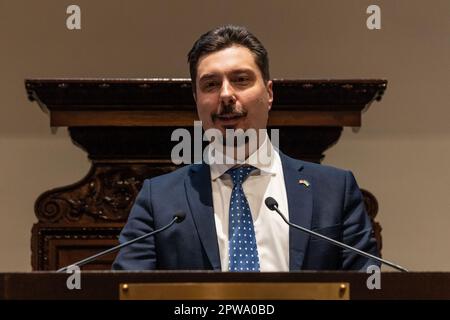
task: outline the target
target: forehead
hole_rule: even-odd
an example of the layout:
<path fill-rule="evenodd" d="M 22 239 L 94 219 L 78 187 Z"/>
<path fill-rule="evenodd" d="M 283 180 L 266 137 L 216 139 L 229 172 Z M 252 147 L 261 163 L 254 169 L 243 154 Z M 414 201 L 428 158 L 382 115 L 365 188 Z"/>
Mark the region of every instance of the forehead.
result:
<path fill-rule="evenodd" d="M 233 46 L 202 56 L 199 60 L 197 67 L 197 78 L 199 79 L 203 74 L 218 73 L 223 73 L 232 72 L 233 70 L 248 69 L 253 70 L 258 74 L 259 69 L 256 63 L 255 58 L 251 51 L 247 48 L 242 46 Z"/>

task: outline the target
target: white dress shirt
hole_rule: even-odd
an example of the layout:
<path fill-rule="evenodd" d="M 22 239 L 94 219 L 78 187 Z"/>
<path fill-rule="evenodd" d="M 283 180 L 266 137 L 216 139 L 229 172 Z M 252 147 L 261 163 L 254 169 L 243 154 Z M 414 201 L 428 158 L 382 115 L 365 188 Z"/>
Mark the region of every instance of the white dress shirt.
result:
<path fill-rule="evenodd" d="M 267 135 L 259 149 L 251 154 L 244 163 L 254 166 L 258 169 L 249 174 L 242 186 L 250 207 L 253 220 L 260 265 L 260 271 L 289 271 L 289 227 L 278 214 L 268 209 L 264 203 L 266 197 L 271 196 L 278 201 L 279 209 L 289 218 L 287 198 L 281 161 L 279 154 L 273 146 Z M 235 164 L 218 164 L 210 161 L 212 191 L 215 221 L 222 271 L 228 271 L 229 265 L 228 255 L 229 223 L 229 208 L 233 182 L 229 174 L 224 173 Z M 269 151 L 267 161 L 261 160 L 259 152 L 267 149 Z M 210 160 L 213 156 L 210 151 L 208 155 Z M 216 157 L 221 153 L 215 151 Z"/>

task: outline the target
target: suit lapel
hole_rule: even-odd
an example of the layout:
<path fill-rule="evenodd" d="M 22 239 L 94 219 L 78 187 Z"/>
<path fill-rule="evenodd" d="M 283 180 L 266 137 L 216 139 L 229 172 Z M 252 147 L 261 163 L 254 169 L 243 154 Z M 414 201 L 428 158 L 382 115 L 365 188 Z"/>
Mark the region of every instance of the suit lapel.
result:
<path fill-rule="evenodd" d="M 288 202 L 289 216 L 289 221 L 293 223 L 309 229 L 311 228 L 312 208 L 313 203 L 312 192 L 313 185 L 306 186 L 302 180 L 311 183 L 311 178 L 304 173 L 302 161 L 296 160 L 288 157 L 280 152 L 280 156 L 282 164 Z M 301 270 L 310 236 L 302 231 L 289 227 L 289 267 L 291 271 Z"/>
<path fill-rule="evenodd" d="M 214 270 L 221 270 L 220 258 L 216 231 L 212 196 L 212 192 L 209 166 L 203 164 L 192 166 L 190 173 L 185 180 L 185 185 L 188 201 L 195 225 L 201 241 L 210 262 Z"/>

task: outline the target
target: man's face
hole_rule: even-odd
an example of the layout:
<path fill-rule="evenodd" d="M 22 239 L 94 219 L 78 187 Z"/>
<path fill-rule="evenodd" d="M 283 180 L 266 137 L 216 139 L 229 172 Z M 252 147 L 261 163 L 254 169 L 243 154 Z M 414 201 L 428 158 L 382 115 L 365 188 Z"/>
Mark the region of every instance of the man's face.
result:
<path fill-rule="evenodd" d="M 268 113 L 272 105 L 273 98 L 272 81 L 264 82 L 260 71 L 250 50 L 241 46 L 233 46 L 228 48 L 202 56 L 199 60 L 197 67 L 196 96 L 197 112 L 205 130 L 212 128 L 216 128 L 224 134 L 226 129 L 241 129 L 246 130 L 250 128 L 257 129 L 265 129 L 268 121 Z"/>

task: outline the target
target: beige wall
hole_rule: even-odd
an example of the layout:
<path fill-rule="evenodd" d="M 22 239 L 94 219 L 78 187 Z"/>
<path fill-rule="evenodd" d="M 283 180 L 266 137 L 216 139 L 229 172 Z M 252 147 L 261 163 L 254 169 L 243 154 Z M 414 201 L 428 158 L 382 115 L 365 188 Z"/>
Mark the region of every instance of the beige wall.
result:
<path fill-rule="evenodd" d="M 51 134 L 48 118 L 35 104 L 27 101 L 23 83 L 24 78 L 35 77 L 187 77 L 186 53 L 195 39 L 208 29 L 226 23 L 247 25 L 265 44 L 270 54 L 272 77 L 279 78 L 384 78 L 389 80 L 388 89 L 381 103 L 374 103 L 364 116 L 362 128 L 356 133 L 346 129 L 339 143 L 328 152 L 325 163 L 353 170 L 360 185 L 375 193 L 380 203 L 379 219 L 384 229 L 384 256 L 414 270 L 450 270 L 450 256 L 447 248 L 450 242 L 450 157 L 449 58 L 450 4 L 449 0 L 415 1 L 316 0 L 306 1 L 117 1 L 34 1 L 0 0 L 0 222 L 0 271 L 30 271 L 30 230 L 36 219 L 33 212 L 34 199 L 48 188 L 72 183 L 85 175 L 89 167 L 85 154 L 70 143 L 65 129 L 60 129 L 57 134 Z M 65 26 L 65 8 L 74 2 L 82 8 L 82 31 L 68 31 Z M 382 30 L 370 31 L 365 27 L 366 9 L 369 4 L 379 4 L 382 11 Z"/>

